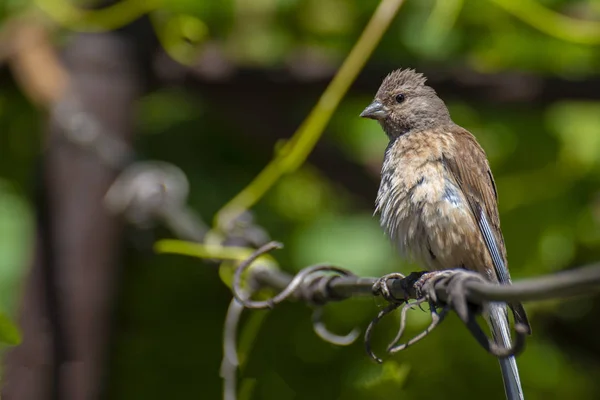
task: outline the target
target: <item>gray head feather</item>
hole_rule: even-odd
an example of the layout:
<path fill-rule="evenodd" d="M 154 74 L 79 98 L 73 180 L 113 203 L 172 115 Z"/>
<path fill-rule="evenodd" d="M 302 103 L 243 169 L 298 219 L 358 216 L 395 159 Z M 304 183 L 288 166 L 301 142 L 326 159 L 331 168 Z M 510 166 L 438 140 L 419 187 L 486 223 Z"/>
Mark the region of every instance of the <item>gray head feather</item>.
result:
<path fill-rule="evenodd" d="M 391 140 L 409 132 L 421 131 L 452 123 L 447 107 L 437 95 L 434 89 L 426 85 L 426 77 L 412 69 L 398 69 L 387 75 L 376 94 L 374 102 L 362 112 L 361 116 L 378 120 L 386 133 Z"/>

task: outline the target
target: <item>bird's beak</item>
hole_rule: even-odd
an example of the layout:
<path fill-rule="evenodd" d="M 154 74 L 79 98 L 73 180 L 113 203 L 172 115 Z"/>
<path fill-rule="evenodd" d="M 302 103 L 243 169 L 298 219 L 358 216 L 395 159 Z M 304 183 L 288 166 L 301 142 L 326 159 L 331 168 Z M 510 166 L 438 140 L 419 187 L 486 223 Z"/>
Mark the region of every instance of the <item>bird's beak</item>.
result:
<path fill-rule="evenodd" d="M 388 115 L 387 111 L 383 105 L 378 100 L 374 100 L 370 105 L 366 107 L 360 115 L 360 117 L 373 119 L 377 120 L 384 119 Z"/>

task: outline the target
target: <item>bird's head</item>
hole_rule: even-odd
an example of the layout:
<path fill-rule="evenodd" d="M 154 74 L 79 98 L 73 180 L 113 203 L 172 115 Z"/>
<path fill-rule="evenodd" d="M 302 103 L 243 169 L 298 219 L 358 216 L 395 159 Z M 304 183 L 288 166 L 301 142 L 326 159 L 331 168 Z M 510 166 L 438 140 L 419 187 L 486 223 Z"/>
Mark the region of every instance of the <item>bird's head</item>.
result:
<path fill-rule="evenodd" d="M 427 129 L 451 122 L 450 116 L 446 106 L 433 89 L 425 84 L 426 80 L 425 76 L 411 69 L 400 69 L 392 72 L 385 78 L 378 91 L 373 102 L 363 110 L 360 116 L 377 120 L 391 140 L 411 131 L 415 131 Z"/>

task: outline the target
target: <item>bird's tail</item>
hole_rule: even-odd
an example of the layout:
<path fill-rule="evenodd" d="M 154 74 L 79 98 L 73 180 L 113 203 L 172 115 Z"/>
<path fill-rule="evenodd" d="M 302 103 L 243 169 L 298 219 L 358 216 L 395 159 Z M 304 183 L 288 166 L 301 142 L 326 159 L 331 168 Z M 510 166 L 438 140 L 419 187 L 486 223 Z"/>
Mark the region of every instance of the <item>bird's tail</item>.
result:
<path fill-rule="evenodd" d="M 506 305 L 502 303 L 490 303 L 489 308 L 489 314 L 487 318 L 493 337 L 496 343 L 501 346 L 507 348 L 511 346 L 510 326 L 508 318 Z M 503 379 L 507 400 L 520 400 L 524 399 L 516 360 L 514 356 L 499 359 Z"/>

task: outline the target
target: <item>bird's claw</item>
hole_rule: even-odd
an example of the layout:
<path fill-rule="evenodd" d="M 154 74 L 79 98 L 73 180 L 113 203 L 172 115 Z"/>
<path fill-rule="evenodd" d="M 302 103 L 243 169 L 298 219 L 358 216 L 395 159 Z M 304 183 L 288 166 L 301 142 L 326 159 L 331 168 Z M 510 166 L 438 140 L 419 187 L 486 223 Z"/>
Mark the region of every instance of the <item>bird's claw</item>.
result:
<path fill-rule="evenodd" d="M 372 288 L 372 291 L 375 296 L 380 295 L 386 300 L 391 303 L 399 304 L 407 301 L 407 296 L 403 299 L 399 299 L 394 296 L 391 290 L 390 286 L 389 281 L 395 279 L 399 279 L 404 280 L 405 276 L 400 273 L 392 273 L 383 276 L 375 281 Z"/>
<path fill-rule="evenodd" d="M 420 298 L 425 297 L 429 298 L 432 302 L 436 304 L 440 303 L 436 291 L 436 285 L 441 282 L 446 280 L 452 275 L 447 271 L 432 271 L 434 272 L 412 273 L 415 274 L 420 274 L 419 278 L 413 284 L 416 295 L 416 298 Z"/>
<path fill-rule="evenodd" d="M 465 285 L 468 282 L 473 280 L 482 281 L 483 279 L 478 273 L 462 270 L 460 270 L 465 273 L 456 273 L 449 277 L 447 283 L 448 303 L 451 304 L 457 314 L 462 321 L 466 323 L 469 319 L 470 312 L 466 294 Z"/>

